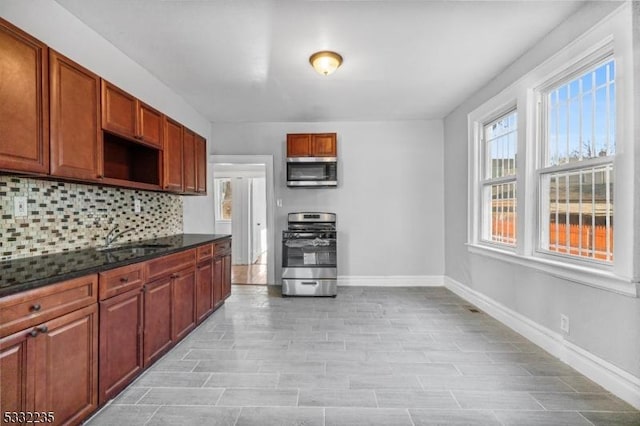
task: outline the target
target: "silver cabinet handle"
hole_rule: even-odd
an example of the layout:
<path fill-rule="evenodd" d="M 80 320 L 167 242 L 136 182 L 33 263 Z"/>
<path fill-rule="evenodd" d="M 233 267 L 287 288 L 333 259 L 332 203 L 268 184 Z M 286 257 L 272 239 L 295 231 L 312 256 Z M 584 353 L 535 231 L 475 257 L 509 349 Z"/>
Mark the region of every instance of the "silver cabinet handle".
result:
<path fill-rule="evenodd" d="M 318 281 L 302 281 L 301 284 L 306 285 L 318 285 Z"/>

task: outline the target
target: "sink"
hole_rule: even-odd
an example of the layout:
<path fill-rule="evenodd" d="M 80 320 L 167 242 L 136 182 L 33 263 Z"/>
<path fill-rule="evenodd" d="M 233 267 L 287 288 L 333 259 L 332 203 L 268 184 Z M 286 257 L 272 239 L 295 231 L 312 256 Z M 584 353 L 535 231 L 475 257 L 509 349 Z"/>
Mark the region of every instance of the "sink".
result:
<path fill-rule="evenodd" d="M 166 248 L 171 247 L 171 244 L 151 244 L 129 244 L 117 246 L 105 246 L 96 248 L 97 251 L 106 252 L 126 251 L 130 251 L 134 252 L 140 250 L 155 249 Z"/>

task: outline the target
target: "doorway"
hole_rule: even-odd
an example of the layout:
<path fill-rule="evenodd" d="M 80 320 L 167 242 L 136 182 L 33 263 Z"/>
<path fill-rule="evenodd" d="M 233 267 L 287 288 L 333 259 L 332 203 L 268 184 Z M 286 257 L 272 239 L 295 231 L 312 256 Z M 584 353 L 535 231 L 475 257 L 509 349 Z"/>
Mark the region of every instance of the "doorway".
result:
<path fill-rule="evenodd" d="M 272 225 L 270 228 L 269 196 L 273 194 L 273 187 L 269 188 L 268 167 L 267 162 L 243 162 L 232 162 L 226 157 L 256 157 L 254 156 L 214 156 L 214 183 L 215 225 L 216 233 L 231 234 L 233 243 L 232 250 L 232 283 L 240 285 L 266 285 L 272 281 L 273 269 L 273 260 Z M 215 157 L 225 157 L 225 160 Z M 251 158 L 242 158 L 247 161 Z"/>

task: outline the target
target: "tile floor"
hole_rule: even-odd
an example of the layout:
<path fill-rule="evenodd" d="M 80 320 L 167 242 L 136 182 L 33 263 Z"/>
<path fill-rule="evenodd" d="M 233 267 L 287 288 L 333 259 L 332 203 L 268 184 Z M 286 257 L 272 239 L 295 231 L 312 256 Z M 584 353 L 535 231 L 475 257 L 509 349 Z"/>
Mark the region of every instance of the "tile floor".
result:
<path fill-rule="evenodd" d="M 275 287 L 236 286 L 226 304 L 93 418 L 89 425 L 306 425 L 408 425 L 640 425 L 640 413 L 530 342 L 481 312 L 471 312 L 466 302 L 444 288 L 340 288 L 337 299 L 282 298 Z"/>

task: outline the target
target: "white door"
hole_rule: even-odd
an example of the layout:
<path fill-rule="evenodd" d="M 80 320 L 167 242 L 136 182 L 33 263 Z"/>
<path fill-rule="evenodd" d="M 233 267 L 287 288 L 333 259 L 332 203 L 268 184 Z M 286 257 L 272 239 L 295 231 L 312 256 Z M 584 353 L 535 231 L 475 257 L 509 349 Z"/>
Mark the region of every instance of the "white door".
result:
<path fill-rule="evenodd" d="M 233 242 L 232 247 L 232 264 L 237 265 L 245 265 L 249 264 L 249 241 L 250 237 L 249 226 L 250 215 L 249 204 L 249 194 L 248 183 L 250 179 L 243 177 L 234 177 L 232 180 L 232 191 L 233 195 L 232 206 L 232 238 Z"/>
<path fill-rule="evenodd" d="M 256 263 L 261 254 L 266 251 L 266 235 L 267 231 L 266 222 L 266 178 L 252 178 L 250 188 L 251 195 L 250 197 L 251 205 L 250 209 L 251 213 L 251 221 L 250 223 L 252 231 L 251 246 L 251 263 Z"/>

